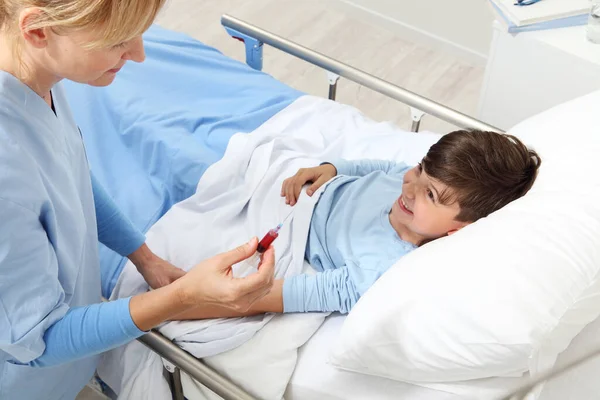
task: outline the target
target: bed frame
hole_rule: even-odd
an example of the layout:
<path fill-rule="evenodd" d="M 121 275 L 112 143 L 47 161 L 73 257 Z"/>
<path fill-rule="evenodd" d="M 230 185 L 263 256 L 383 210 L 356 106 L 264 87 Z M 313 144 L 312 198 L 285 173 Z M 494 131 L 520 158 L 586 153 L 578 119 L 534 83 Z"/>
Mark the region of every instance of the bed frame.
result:
<path fill-rule="evenodd" d="M 418 132 L 423 116 L 427 114 L 462 128 L 500 132 L 504 131 L 471 117 L 343 63 L 231 16 L 225 14 L 220 21 L 232 37 L 244 43 L 246 50 L 246 61 L 249 66 L 257 70 L 262 70 L 263 62 L 263 49 L 264 43 L 324 69 L 327 73 L 327 78 L 329 85 L 329 99 L 335 100 L 340 77 L 348 79 L 396 100 L 410 107 L 412 122 L 411 131 Z M 174 400 L 185 400 L 181 380 L 182 371 L 225 400 L 258 400 L 209 367 L 202 361 L 187 353 L 157 331 L 153 330 L 138 340 L 163 358 Z M 573 368 L 600 354 L 599 349 L 579 359 L 556 371 L 552 371 L 524 385 L 502 400 L 511 400 L 524 399 L 528 393 L 541 383 Z"/>

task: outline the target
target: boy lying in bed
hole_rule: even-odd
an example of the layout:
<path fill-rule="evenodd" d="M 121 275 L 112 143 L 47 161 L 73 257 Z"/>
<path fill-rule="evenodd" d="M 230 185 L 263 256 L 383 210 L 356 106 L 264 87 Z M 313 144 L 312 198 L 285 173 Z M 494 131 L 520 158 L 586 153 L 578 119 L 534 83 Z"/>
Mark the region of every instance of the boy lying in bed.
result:
<path fill-rule="evenodd" d="M 533 186 L 541 160 L 535 151 L 529 149 L 515 137 L 490 132 L 468 131 L 461 130 L 447 134 L 431 147 L 421 163 L 411 168 L 402 163 L 372 160 L 354 161 L 341 160 L 298 171 L 296 175 L 284 181 L 281 193 L 290 205 L 294 206 L 302 188 L 308 182 L 313 182 L 306 192 L 311 195 L 322 185 L 338 175 L 325 189 L 313 212 L 305 255 L 312 267 L 318 272 L 314 275 L 300 275 L 276 283 L 269 295 L 258 301 L 246 315 L 270 312 L 349 312 L 359 299 L 376 280 L 405 254 L 428 242 L 454 233 L 469 224 L 486 216 L 525 194 Z M 241 316 L 228 310 L 208 306 L 182 315 L 180 319 L 196 319 Z"/>

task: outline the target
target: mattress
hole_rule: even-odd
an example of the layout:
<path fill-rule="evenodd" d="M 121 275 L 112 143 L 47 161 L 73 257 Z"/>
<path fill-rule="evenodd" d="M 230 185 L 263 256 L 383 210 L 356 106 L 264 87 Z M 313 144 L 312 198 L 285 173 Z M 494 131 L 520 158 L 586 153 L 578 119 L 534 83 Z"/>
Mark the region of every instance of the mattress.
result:
<path fill-rule="evenodd" d="M 429 384 L 425 387 L 397 381 L 340 370 L 328 364 L 328 354 L 340 331 L 345 317 L 341 315 L 331 315 L 311 339 L 300 349 L 296 368 L 288 386 L 285 396 L 285 400 L 343 400 L 358 399 L 381 400 L 403 399 L 420 400 L 499 399 L 513 388 L 525 383 L 528 377 L 514 378 L 498 378 L 443 384 Z M 540 390 L 538 400 L 592 400 L 600 397 L 600 356 L 544 384 Z M 561 354 L 557 362 L 559 367 L 594 351 L 600 350 L 600 318 L 586 327 L 573 341 L 566 351 Z"/>
<path fill-rule="evenodd" d="M 311 399 L 330 400 L 364 399 L 375 400 L 396 400 L 400 399 L 423 400 L 458 400 L 462 398 L 451 393 L 387 379 L 339 370 L 327 363 L 329 351 L 336 339 L 344 321 L 345 317 L 338 314 L 329 317 L 311 339 L 300 349 L 297 365 L 285 395 L 285 400 L 307 400 Z"/>

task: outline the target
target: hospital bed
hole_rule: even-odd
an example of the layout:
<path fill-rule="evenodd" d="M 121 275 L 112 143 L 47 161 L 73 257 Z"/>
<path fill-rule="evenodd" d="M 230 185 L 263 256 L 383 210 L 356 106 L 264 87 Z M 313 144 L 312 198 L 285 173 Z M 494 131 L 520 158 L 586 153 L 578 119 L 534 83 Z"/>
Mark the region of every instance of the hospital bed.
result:
<path fill-rule="evenodd" d="M 229 139 L 235 132 L 250 132 L 302 95 L 261 72 L 264 45 L 269 45 L 322 68 L 326 71 L 330 99 L 335 100 L 339 78 L 348 79 L 388 96 L 410 107 L 412 119 L 411 131 L 418 132 L 423 115 L 435 117 L 460 127 L 502 132 L 496 128 L 364 72 L 225 14 L 221 22 L 232 37 L 244 42 L 248 67 L 229 60 L 215 50 L 183 36 L 154 27 L 146 36 L 148 60 L 143 67 L 132 65 L 127 68 L 111 88 L 100 89 L 68 84 L 69 97 L 78 123 L 81 127 L 92 169 L 121 207 L 139 228 L 145 231 L 173 205 L 191 195 L 204 171 L 223 156 Z M 151 332 L 139 340 L 162 357 L 170 375 L 173 398 L 183 400 L 182 371 L 223 399 L 254 399 L 251 395 L 174 344 L 158 332 Z M 334 338 L 343 320 L 342 316 L 332 316 L 301 350 L 297 370 L 286 395 L 292 398 L 336 398 L 335 387 L 327 388 L 335 393 L 317 390 L 320 378 L 336 379 L 334 368 L 325 365 L 323 357 L 328 341 Z M 393 395 L 395 389 L 403 388 L 411 398 L 429 398 L 410 394 L 410 385 L 376 378 L 352 376 L 356 388 L 377 386 Z M 111 265 L 123 263 L 123 259 L 101 247 L 101 261 Z M 166 69 L 162 59 L 176 60 L 169 68 L 170 73 L 178 76 L 179 87 L 163 75 Z M 164 98 L 162 104 L 171 104 L 166 111 L 158 104 L 143 100 L 158 93 Z M 190 63 L 198 63 L 201 72 L 190 73 Z M 202 92 L 186 90 L 187 83 L 195 88 L 201 88 Z M 453 395 L 441 396 L 434 399 L 455 399 Z M 525 385 L 519 395 L 524 395 L 531 387 Z M 143 85 L 138 83 L 150 80 L 153 84 Z M 129 113 L 119 113 L 120 109 L 126 107 Z"/>

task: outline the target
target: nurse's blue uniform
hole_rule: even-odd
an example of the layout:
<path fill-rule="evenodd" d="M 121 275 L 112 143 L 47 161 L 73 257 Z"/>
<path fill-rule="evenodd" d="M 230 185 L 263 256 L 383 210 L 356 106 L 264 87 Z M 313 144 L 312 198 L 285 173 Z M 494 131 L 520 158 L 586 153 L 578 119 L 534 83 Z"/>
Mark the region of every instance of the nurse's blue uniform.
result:
<path fill-rule="evenodd" d="M 134 339 L 143 334 L 132 321 L 129 309 L 129 298 L 101 305 L 101 278 L 98 254 L 98 239 L 125 257 L 144 243 L 144 236 L 127 221 L 104 191 L 91 176 L 81 136 L 75 123 L 60 84 L 52 90 L 54 110 L 39 96 L 12 75 L 0 70 L 0 399 L 39 400 L 72 400 L 93 375 L 98 361 L 98 354 Z"/>

